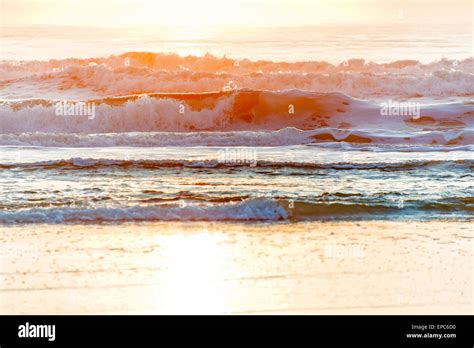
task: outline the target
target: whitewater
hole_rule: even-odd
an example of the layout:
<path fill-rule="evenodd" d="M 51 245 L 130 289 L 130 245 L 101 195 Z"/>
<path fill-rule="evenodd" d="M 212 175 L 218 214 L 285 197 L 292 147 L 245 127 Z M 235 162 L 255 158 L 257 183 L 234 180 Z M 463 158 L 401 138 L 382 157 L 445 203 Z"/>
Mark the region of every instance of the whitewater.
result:
<path fill-rule="evenodd" d="M 0 185 L 2 189 L 0 224 L 75 223 L 101 224 L 146 221 L 286 221 L 394 219 L 409 220 L 473 220 L 474 122 L 474 66 L 469 37 L 456 31 L 404 36 L 390 32 L 386 26 L 378 32 L 359 28 L 351 32 L 327 28 L 325 36 L 313 28 L 279 30 L 280 38 L 262 29 L 260 44 L 244 33 L 223 37 L 213 36 L 189 46 L 186 40 L 129 33 L 126 40 L 117 40 L 117 31 L 97 30 L 95 43 L 83 48 L 84 31 L 74 30 L 66 43 L 58 28 L 42 28 L 42 36 L 63 48 L 39 49 L 31 39 L 32 28 L 2 30 L 3 51 L 0 63 Z M 415 40 L 425 49 L 422 56 L 408 45 Z M 357 45 L 355 34 L 372 38 Z M 99 43 L 107 38 L 116 44 L 103 46 Z M 302 45 L 295 53 L 295 41 Z M 23 44 L 24 52 L 14 48 Z M 134 37 L 144 38 L 140 44 Z"/>

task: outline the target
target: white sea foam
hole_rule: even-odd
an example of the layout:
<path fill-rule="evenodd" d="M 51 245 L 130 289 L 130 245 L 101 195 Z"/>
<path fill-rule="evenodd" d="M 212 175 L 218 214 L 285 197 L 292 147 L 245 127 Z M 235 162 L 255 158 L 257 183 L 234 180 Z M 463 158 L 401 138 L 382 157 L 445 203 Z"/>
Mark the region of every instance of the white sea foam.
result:
<path fill-rule="evenodd" d="M 381 151 L 443 151 L 474 150 L 474 131 L 470 130 L 444 132 L 438 131 L 381 133 L 373 132 L 337 129 L 324 129 L 309 131 L 304 131 L 293 128 L 286 128 L 276 131 L 209 132 L 188 132 L 184 133 L 168 132 L 144 132 L 93 134 L 41 133 L 0 134 L 0 145 L 5 146 L 73 147 L 81 148 L 94 147 L 152 147 L 175 146 L 250 146 L 254 147 L 265 146 L 281 146 L 310 144 L 333 148 Z M 351 135 L 369 138 L 373 143 L 351 145 L 350 141 L 344 141 Z M 312 138 L 321 134 L 332 135 L 335 140 L 319 140 Z M 452 145 L 446 147 L 447 143 Z"/>
<path fill-rule="evenodd" d="M 70 97 L 122 95 L 155 92 L 203 92 L 219 90 L 229 85 L 230 81 L 233 86 L 258 90 L 273 90 L 296 89 L 326 93 L 339 92 L 361 98 L 388 95 L 403 97 L 424 96 L 474 96 L 474 58 L 465 59 L 459 62 L 455 60 L 443 60 L 427 64 L 414 61 L 400 61 L 387 64 L 380 64 L 351 59 L 347 65 L 335 65 L 325 62 L 305 62 L 297 63 L 240 61 L 238 68 L 234 64 L 234 60 L 209 56 L 199 57 L 180 57 L 176 55 L 146 53 L 130 53 L 105 58 L 83 59 L 72 59 L 25 62 L 21 64 L 5 61 L 0 64 L 0 84 L 3 90 L 0 96 L 4 99 L 25 98 L 34 95 L 45 95 L 59 98 Z M 132 66 L 124 66 L 125 59 L 130 59 Z"/>
<path fill-rule="evenodd" d="M 271 91 L 259 90 L 238 90 L 227 92 L 176 94 L 154 94 L 96 99 L 86 101 L 95 105 L 95 118 L 57 116 L 55 110 L 55 101 L 40 99 L 11 102 L 0 104 L 0 133 L 46 132 L 53 133 L 108 133 L 165 131 L 169 132 L 204 131 L 238 131 L 275 130 L 291 127 L 306 130 L 310 129 L 335 128 L 358 130 L 370 129 L 403 130 L 413 129 L 424 130 L 438 130 L 460 129 L 471 127 L 473 123 L 474 105 L 468 102 L 456 102 L 420 105 L 420 114 L 415 117 L 408 115 L 392 117 L 382 116 L 380 104 L 352 98 L 340 93 L 317 93 L 298 90 Z"/>
<path fill-rule="evenodd" d="M 193 221 L 200 220 L 205 221 L 209 220 L 214 221 L 273 221 L 284 220 L 288 218 L 288 214 L 284 208 L 274 201 L 256 200 L 252 200 L 244 202 L 219 205 L 206 205 L 164 206 L 140 206 L 117 208 L 99 208 L 93 209 L 65 208 L 51 208 L 47 209 L 35 208 L 29 210 L 15 211 L 0 211 L 0 224 L 31 223 L 39 223 L 43 222 L 54 223 L 84 223 L 138 221 L 151 221 L 155 220 L 170 221 Z"/>

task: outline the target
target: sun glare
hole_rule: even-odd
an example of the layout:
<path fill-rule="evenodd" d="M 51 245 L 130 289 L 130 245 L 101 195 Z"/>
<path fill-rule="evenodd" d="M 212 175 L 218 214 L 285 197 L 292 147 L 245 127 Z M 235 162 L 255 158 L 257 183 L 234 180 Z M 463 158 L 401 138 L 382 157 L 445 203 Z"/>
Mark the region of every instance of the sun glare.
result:
<path fill-rule="evenodd" d="M 455 22 L 464 21 L 472 22 L 471 11 L 472 5 L 470 0 L 459 0 L 457 6 L 431 6 L 429 0 L 419 0 L 415 2 L 405 2 L 398 0 L 375 1 L 369 0 L 230 0 L 223 1 L 217 0 L 196 1 L 192 0 L 78 0 L 2 0 L 1 7 L 4 16 L 0 16 L 0 25 L 64 25 L 110 27 L 167 26 L 177 26 L 195 29 L 201 27 L 290 26 L 348 23 L 384 23 L 396 20 L 401 10 L 405 18 L 412 21 L 425 20 L 431 21 L 432 17 L 441 15 L 445 18 Z"/>
<path fill-rule="evenodd" d="M 166 303 L 168 313 L 224 313 L 229 309 L 229 305 L 226 301 L 229 297 L 222 296 L 223 292 L 227 294 L 232 290 L 230 284 L 224 281 L 226 260 L 229 256 L 219 244 L 218 238 L 208 233 L 204 233 L 173 236 L 160 241 L 164 249 L 161 262 L 166 271 L 160 278 L 164 286 L 157 286 L 155 295 L 158 307 Z"/>

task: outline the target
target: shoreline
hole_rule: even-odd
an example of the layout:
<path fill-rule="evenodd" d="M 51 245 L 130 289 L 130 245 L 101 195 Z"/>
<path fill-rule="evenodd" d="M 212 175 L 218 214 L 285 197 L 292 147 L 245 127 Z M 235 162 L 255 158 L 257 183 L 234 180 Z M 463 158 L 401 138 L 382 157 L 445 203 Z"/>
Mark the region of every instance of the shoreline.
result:
<path fill-rule="evenodd" d="M 390 221 L 342 221 L 338 222 L 263 223 L 258 224 L 211 222 L 169 222 L 127 223 L 116 225 L 46 225 L 2 226 L 0 237 L 2 248 L 0 259 L 1 314 L 291 314 L 474 314 L 473 289 L 474 235 L 470 222 L 432 221 L 428 222 Z"/>

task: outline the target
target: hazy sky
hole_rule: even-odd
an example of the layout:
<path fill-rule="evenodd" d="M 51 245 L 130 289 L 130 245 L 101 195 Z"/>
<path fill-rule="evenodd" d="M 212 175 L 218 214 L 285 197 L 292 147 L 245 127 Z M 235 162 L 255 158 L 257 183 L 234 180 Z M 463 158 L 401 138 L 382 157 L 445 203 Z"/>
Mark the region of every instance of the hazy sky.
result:
<path fill-rule="evenodd" d="M 0 0 L 1 6 L 0 25 L 31 25 L 36 24 L 49 25 L 106 26 L 139 26 L 160 25 L 199 26 L 210 25 L 277 26 L 312 25 L 336 23 L 386 23 L 401 21 L 412 22 L 471 23 L 473 16 L 473 0 L 201 0 L 31 0 Z"/>

